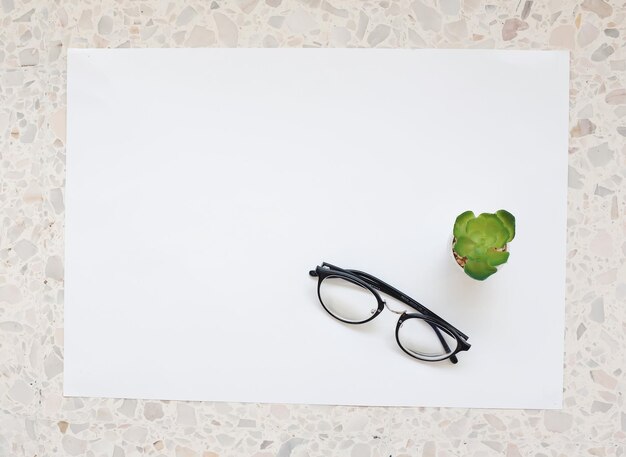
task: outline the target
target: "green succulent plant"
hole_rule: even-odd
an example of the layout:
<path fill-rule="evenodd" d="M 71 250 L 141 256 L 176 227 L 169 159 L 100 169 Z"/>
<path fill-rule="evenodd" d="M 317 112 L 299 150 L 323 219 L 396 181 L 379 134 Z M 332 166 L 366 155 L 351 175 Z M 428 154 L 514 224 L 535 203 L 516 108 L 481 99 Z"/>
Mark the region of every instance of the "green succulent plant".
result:
<path fill-rule="evenodd" d="M 484 280 L 496 272 L 497 266 L 507 262 L 509 255 L 507 243 L 513 240 L 515 233 L 515 217 L 510 213 L 504 210 L 500 210 L 495 213 L 483 213 L 476 217 L 472 211 L 467 211 L 459 215 L 456 219 L 453 231 L 454 238 L 453 245 L 453 253 L 457 262 L 464 270 L 466 274 L 477 280 Z"/>

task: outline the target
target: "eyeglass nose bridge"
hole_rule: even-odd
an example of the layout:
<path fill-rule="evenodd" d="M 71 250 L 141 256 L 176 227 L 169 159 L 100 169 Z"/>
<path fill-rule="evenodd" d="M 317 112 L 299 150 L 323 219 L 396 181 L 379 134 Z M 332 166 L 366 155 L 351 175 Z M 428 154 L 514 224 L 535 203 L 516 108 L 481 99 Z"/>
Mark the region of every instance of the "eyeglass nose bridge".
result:
<path fill-rule="evenodd" d="M 407 312 L 404 310 L 396 310 L 390 307 L 384 299 L 383 302 L 383 303 L 386 308 L 391 312 L 396 314 L 401 315 L 405 314 Z"/>

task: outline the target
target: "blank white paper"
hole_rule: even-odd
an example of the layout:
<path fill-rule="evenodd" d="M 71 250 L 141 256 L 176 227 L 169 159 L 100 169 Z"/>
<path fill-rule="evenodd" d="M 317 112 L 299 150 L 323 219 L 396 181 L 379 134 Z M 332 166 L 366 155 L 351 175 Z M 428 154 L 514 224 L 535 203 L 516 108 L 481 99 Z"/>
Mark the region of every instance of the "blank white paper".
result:
<path fill-rule="evenodd" d="M 71 396 L 358 405 L 439 406 L 502 408 L 560 408 L 562 402 L 568 118 L 568 56 L 567 52 L 523 51 L 312 49 L 159 49 L 71 50 L 68 56 L 68 110 L 64 393 Z M 399 288 L 470 336 L 471 350 L 459 354 L 459 364 L 418 362 L 402 352 L 393 338 L 397 316 L 386 310 L 366 326 L 346 326 L 328 315 L 317 300 L 315 280 L 307 272 L 323 261 L 368 272 Z M 463 211 L 494 212 L 502 207 L 517 216 L 517 230 L 508 264 L 484 282 L 472 281 L 456 264 L 451 253 L 451 231 L 456 216 Z"/>

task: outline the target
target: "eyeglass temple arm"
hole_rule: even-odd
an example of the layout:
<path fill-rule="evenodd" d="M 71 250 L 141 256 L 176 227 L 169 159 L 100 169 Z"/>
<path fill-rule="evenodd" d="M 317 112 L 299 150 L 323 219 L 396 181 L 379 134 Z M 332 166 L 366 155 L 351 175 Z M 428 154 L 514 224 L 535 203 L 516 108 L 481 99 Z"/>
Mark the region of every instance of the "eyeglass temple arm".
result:
<path fill-rule="evenodd" d="M 374 288 L 383 292 L 399 300 L 415 309 L 419 312 L 436 318 L 442 320 L 441 318 L 415 300 L 407 296 L 397 289 L 372 275 L 359 270 L 349 269 L 344 269 L 325 262 L 321 265 L 324 267 L 352 274 L 357 276 Z M 309 273 L 313 275 L 313 270 Z"/>
<path fill-rule="evenodd" d="M 461 335 L 466 341 L 469 337 L 459 330 L 418 302 L 387 283 L 367 273 L 357 270 L 343 270 L 358 276 L 372 286 L 410 306 L 421 313 L 440 320 L 446 323 L 457 332 Z M 439 336 L 445 346 L 445 340 L 439 335 Z"/>
<path fill-rule="evenodd" d="M 445 351 L 449 353 L 451 350 L 450 348 L 438 327 L 431 323 L 429 323 L 429 324 L 436 334 Z M 450 362 L 454 364 L 458 363 L 458 359 L 455 355 L 451 355 L 449 358 Z"/>

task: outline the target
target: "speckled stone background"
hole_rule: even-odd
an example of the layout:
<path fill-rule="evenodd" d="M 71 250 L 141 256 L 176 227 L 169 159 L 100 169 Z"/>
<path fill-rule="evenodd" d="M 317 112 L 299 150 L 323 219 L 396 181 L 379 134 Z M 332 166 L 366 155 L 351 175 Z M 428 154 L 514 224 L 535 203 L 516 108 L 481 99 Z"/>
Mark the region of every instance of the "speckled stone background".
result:
<path fill-rule="evenodd" d="M 104 0 L 100 1 L 0 0 L 0 456 L 167 456 L 186 457 L 243 456 L 491 456 L 626 456 L 626 262 L 626 182 L 626 5 L 623 0 L 484 1 L 480 0 L 347 1 L 343 0 L 184 0 Z M 66 57 L 68 47 L 194 47 L 198 46 L 287 47 L 441 47 L 571 50 L 569 197 L 564 409 L 560 411 L 511 411 L 422 408 L 365 408 L 181 402 L 83 398 L 63 398 L 63 259 Z M 398 384 L 398 390 L 420 387 Z"/>

